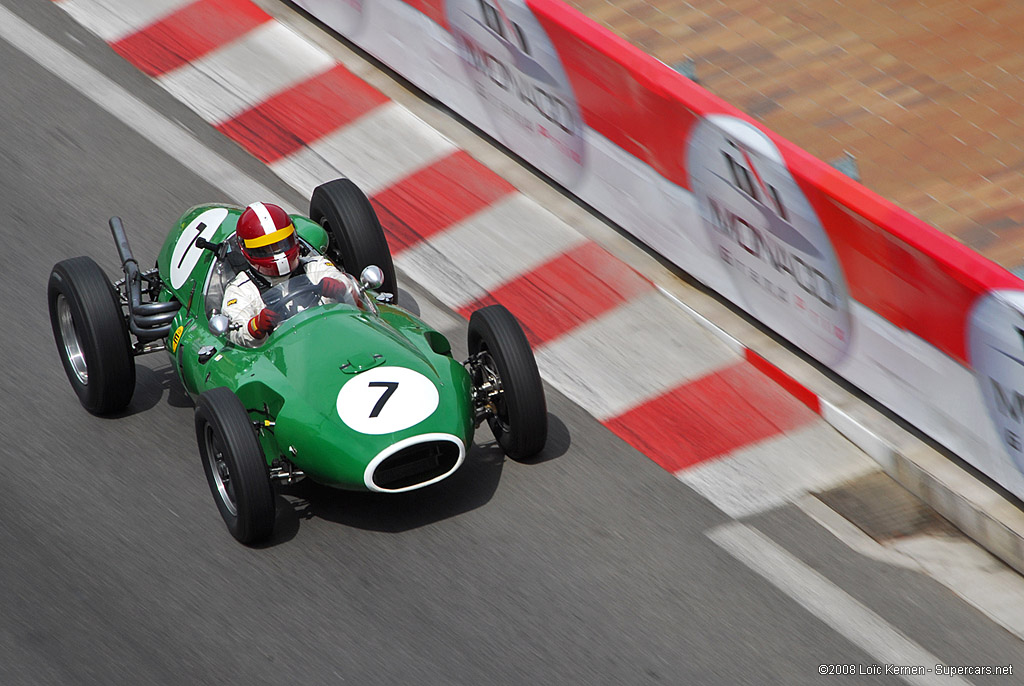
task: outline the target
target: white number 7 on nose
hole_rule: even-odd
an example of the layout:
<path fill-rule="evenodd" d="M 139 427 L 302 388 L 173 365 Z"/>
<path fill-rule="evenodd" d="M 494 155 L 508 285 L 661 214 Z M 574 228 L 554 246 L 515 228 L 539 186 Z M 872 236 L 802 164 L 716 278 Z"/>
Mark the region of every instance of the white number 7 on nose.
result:
<path fill-rule="evenodd" d="M 413 370 L 401 367 L 382 366 L 368 370 L 353 377 L 342 386 L 337 398 L 337 412 L 342 421 L 355 431 L 367 434 L 381 434 L 404 430 L 428 418 L 438 406 L 439 394 L 433 383 L 425 376 Z"/>

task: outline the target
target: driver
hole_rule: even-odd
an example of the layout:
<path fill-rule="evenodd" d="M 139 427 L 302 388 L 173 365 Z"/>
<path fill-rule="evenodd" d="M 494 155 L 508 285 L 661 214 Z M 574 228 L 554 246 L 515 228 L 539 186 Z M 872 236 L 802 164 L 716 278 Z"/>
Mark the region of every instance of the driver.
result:
<path fill-rule="evenodd" d="M 236 242 L 245 260 L 245 267 L 234 277 L 225 290 L 221 312 L 230 319 L 229 340 L 238 345 L 257 347 L 283 318 L 281 313 L 266 306 L 261 294 L 294 276 L 304 274 L 312 284 L 320 284 L 323 298 L 357 304 L 359 300 L 358 285 L 353 277 L 337 269 L 330 261 L 319 255 L 307 259 L 301 258 L 293 222 L 283 208 L 275 204 L 258 202 L 249 205 L 239 217 L 236 229 Z"/>

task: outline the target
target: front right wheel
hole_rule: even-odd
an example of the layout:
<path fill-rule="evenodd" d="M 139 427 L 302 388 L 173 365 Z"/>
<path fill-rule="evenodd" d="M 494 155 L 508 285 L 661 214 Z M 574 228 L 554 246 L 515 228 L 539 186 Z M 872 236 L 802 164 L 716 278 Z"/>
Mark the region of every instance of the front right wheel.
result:
<path fill-rule="evenodd" d="M 547 435 L 547 421 L 546 402 L 541 378 L 529 343 L 517 320 L 506 308 L 500 305 L 493 305 L 474 311 L 470 318 L 468 336 L 471 372 L 478 404 L 485 409 L 488 423 L 499 445 L 508 457 L 519 460 L 534 456 L 545 446 Z"/>
<path fill-rule="evenodd" d="M 248 413 L 239 398 L 227 388 L 214 388 L 200 394 L 196 405 L 195 429 L 205 473 L 216 504 L 231 534 L 242 544 L 253 544 L 267 539 L 273 531 L 276 511 L 268 467 Z"/>
<path fill-rule="evenodd" d="M 397 303 L 398 292 L 396 272 L 386 237 L 374 208 L 366 196 L 350 179 L 341 178 L 324 183 L 313 190 L 310 201 L 309 217 L 323 227 L 329 238 L 327 256 L 358 279 L 363 269 L 370 265 L 377 265 L 382 271 L 384 278 L 380 291 L 392 294 L 392 303 Z"/>

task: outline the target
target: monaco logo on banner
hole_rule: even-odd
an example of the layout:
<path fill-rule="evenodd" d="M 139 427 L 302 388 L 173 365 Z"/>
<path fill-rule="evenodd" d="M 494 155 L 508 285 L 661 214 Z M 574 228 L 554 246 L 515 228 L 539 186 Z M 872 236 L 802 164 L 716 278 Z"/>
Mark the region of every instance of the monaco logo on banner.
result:
<path fill-rule="evenodd" d="M 1005 449 L 1020 471 L 1024 472 L 1024 291 L 998 290 L 983 296 L 972 309 L 969 322 L 968 339 L 968 356 L 986 405 L 987 413 L 993 422 Z"/>
<path fill-rule="evenodd" d="M 476 92 L 491 119 L 500 140 L 560 183 L 572 186 L 581 175 L 584 159 L 583 122 L 568 78 L 551 41 L 523 0 L 447 0 L 446 12 L 450 30 L 458 46 L 459 54 Z"/>
<path fill-rule="evenodd" d="M 714 115 L 702 121 L 693 132 L 688 145 L 688 171 L 703 221 L 720 260 L 724 263 L 750 312 L 825 364 L 835 364 L 845 356 L 850 342 L 851 316 L 844 277 L 830 241 L 820 221 L 787 168 L 779 151 L 767 136 L 748 123 L 730 116 Z"/>

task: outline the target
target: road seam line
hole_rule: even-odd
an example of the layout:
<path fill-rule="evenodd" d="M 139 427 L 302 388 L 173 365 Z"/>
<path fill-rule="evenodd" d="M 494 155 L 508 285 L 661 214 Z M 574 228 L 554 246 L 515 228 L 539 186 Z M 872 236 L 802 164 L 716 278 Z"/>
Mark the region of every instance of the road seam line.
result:
<path fill-rule="evenodd" d="M 932 669 L 944 663 L 841 588 L 758 531 L 740 522 L 730 522 L 707 531 L 706 536 L 722 549 L 874 658 L 880 666 L 893 665 L 902 667 L 919 666 Z M 953 686 L 966 686 L 970 683 L 956 676 L 947 676 L 933 672 L 917 675 L 898 675 L 907 683 L 919 686 L 942 684 Z M 836 663 L 840 661 L 823 658 L 822 664 Z"/>

